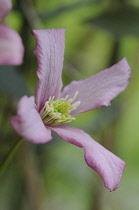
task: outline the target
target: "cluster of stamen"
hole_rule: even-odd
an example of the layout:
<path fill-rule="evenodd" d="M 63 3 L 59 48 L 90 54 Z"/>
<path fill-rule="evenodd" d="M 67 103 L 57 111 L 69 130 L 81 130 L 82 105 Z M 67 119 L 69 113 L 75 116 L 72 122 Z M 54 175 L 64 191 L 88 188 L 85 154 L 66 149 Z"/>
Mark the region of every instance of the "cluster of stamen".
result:
<path fill-rule="evenodd" d="M 72 114 L 70 114 L 72 110 L 75 110 L 80 103 L 80 101 L 78 101 L 72 104 L 70 104 L 74 101 L 78 94 L 78 91 L 77 91 L 74 96 L 73 98 L 68 99 L 69 96 L 68 95 L 64 98 L 62 98 L 54 100 L 54 96 L 50 97 L 48 101 L 46 101 L 44 106 L 42 110 L 40 111 L 40 115 L 42 119 L 44 124 L 48 126 L 52 126 L 61 125 L 59 124 L 70 122 L 75 119 L 75 118 L 70 115 Z"/>

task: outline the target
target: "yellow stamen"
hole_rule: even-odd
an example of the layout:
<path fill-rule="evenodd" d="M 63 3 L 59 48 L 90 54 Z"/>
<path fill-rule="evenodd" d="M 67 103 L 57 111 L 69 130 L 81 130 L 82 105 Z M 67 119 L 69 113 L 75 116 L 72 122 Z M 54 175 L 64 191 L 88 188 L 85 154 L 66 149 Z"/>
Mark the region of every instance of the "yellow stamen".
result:
<path fill-rule="evenodd" d="M 62 98 L 54 100 L 54 96 L 50 97 L 48 101 L 46 101 L 44 106 L 42 110 L 40 111 L 40 115 L 45 125 L 49 126 L 53 126 L 60 125 L 60 124 L 70 122 L 75 119 L 75 118 L 70 115 L 72 114 L 70 114 L 72 110 L 75 110 L 80 103 L 80 101 L 74 102 L 76 103 L 71 104 L 76 98 L 78 94 L 78 91 L 77 91 L 74 96 L 73 98 L 68 99 L 69 96 L 68 95 L 64 98 Z"/>

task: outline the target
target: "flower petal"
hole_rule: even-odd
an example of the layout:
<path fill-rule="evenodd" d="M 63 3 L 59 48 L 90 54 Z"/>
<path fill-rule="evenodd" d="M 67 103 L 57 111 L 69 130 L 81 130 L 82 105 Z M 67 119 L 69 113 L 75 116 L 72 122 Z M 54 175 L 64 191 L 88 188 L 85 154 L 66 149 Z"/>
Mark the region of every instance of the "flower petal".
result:
<path fill-rule="evenodd" d="M 54 29 L 34 30 L 32 32 L 36 39 L 36 48 L 34 52 L 37 58 L 38 64 L 37 74 L 39 79 L 36 89 L 36 97 L 37 107 L 39 111 L 43 108 L 44 104 L 49 98 L 51 96 L 55 96 L 55 99 L 59 97 L 62 86 L 62 81 L 61 77 L 63 64 L 64 54 L 64 49 L 65 45 L 64 36 L 65 29 L 64 28 L 62 29 Z"/>
<path fill-rule="evenodd" d="M 131 71 L 130 67 L 127 62 L 125 57 L 118 62 L 118 63 L 107 69 L 102 71 L 99 73 L 89 78 L 79 81 L 74 81 L 72 82 L 64 88 L 63 92 L 61 97 L 66 97 L 64 96 L 69 95 L 69 99 L 73 97 L 76 91 L 78 91 L 78 95 L 76 99 L 76 100 L 81 102 L 77 109 L 72 111 L 72 115 L 76 115 L 87 111 L 95 109 L 104 105 L 106 106 L 110 105 L 110 101 L 120 93 L 126 88 L 129 82 Z"/>
<path fill-rule="evenodd" d="M 0 64 L 5 65 L 18 65 L 22 64 L 23 61 L 24 49 L 21 38 L 20 37 L 18 33 L 12 29 L 5 25 L 0 25 Z"/>
<path fill-rule="evenodd" d="M 82 130 L 77 128 L 76 128 L 63 125 L 61 126 L 51 127 L 52 130 L 56 132 L 59 136 L 68 142 L 75 145 L 79 147 L 84 147 L 86 163 L 99 174 L 102 178 L 104 182 L 104 186 L 112 191 L 116 189 L 119 185 L 125 165 L 125 162 L 123 161 L 118 157 L 113 154 L 91 138 L 91 137 Z"/>
<path fill-rule="evenodd" d="M 2 20 L 9 12 L 12 6 L 11 0 L 0 0 L 0 21 L 2 21 Z"/>
<path fill-rule="evenodd" d="M 45 143 L 51 140 L 51 131 L 50 129 L 45 127 L 38 112 L 37 112 L 35 103 L 34 102 L 34 97 L 29 97 L 25 96 L 20 99 L 18 106 L 18 111 L 16 116 L 11 119 L 11 122 L 12 126 L 16 131 L 16 132 L 28 141 L 30 141 L 34 143 Z"/>

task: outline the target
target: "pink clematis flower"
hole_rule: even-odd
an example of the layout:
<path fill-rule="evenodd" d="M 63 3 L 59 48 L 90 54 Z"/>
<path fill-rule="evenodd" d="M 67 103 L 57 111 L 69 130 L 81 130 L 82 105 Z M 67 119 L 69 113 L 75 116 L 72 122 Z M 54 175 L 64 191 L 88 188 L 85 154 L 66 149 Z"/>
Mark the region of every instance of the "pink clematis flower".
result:
<path fill-rule="evenodd" d="M 2 22 L 5 17 L 9 12 L 12 6 L 11 0 L 0 0 L 0 38 L 0 64 L 5 65 L 20 65 L 23 61 L 24 49 L 21 38 L 20 37 L 18 33 L 9 27 L 3 24 L 2 23 Z"/>
<path fill-rule="evenodd" d="M 16 131 L 20 135 L 27 140 L 37 144 L 40 143 L 45 143 L 51 140 L 51 131 L 55 132 L 66 141 L 79 147 L 83 147 L 84 149 L 86 163 L 102 177 L 105 186 L 112 191 L 118 187 L 125 166 L 125 162 L 106 149 L 94 140 L 81 129 L 62 124 L 72 121 L 75 117 L 77 115 L 84 112 L 95 109 L 104 105 L 106 106 L 110 105 L 110 101 L 126 88 L 129 82 L 131 71 L 125 57 L 116 64 L 109 68 L 95 75 L 80 81 L 73 81 L 62 90 L 62 81 L 61 77 L 63 64 L 64 52 L 64 35 L 65 29 L 46 29 L 44 30 L 34 30 L 32 32 L 36 39 L 36 48 L 34 52 L 37 58 L 38 64 L 37 74 L 38 76 L 38 81 L 35 94 L 36 104 L 34 101 L 34 97 L 23 96 L 19 102 L 18 107 L 17 115 L 11 119 L 12 126 Z"/>

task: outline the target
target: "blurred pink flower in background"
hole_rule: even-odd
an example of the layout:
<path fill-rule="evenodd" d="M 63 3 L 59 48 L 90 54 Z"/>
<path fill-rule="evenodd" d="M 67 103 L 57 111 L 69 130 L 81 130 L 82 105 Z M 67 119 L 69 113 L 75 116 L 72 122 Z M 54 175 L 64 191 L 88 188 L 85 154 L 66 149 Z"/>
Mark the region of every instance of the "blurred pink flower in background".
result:
<path fill-rule="evenodd" d="M 23 61 L 24 49 L 21 38 L 20 37 L 18 33 L 9 27 L 5 25 L 2 23 L 5 17 L 9 12 L 12 6 L 11 0 L 0 0 L 0 64 L 5 65 L 18 65 L 22 64 Z"/>
<path fill-rule="evenodd" d="M 73 81 L 62 90 L 62 76 L 61 78 L 63 64 L 65 43 L 64 36 L 65 29 L 45 29 L 43 30 L 35 30 L 32 32 L 35 37 L 37 42 L 36 45 L 35 53 L 38 63 L 37 76 L 38 74 L 38 80 L 35 95 L 36 104 L 33 96 L 31 97 L 23 96 L 19 102 L 18 107 L 17 115 L 11 119 L 11 123 L 16 132 L 28 141 L 38 144 L 41 143 L 45 143 L 51 140 L 51 131 L 55 132 L 66 141 L 79 147 L 83 147 L 84 149 L 86 163 L 102 177 L 105 186 L 112 191 L 116 189 L 119 185 L 125 165 L 125 162 L 106 149 L 94 140 L 87 134 L 83 130 L 62 124 L 74 120 L 76 115 L 95 109 L 104 105 L 106 106 L 110 105 L 110 101 L 120 93 L 125 90 L 129 82 L 131 70 L 125 58 L 121 60 L 116 64 L 109 68 L 95 75 L 80 81 Z"/>

